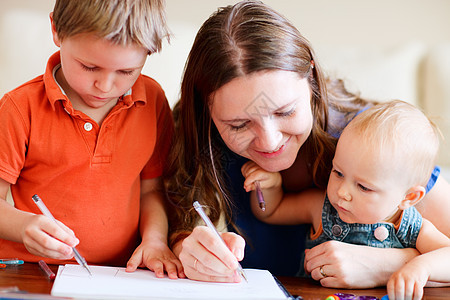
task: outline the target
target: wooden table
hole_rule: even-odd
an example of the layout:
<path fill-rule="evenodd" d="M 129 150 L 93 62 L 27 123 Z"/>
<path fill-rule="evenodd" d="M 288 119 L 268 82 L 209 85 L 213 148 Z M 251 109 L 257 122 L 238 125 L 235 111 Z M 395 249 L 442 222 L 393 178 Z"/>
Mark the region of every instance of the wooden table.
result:
<path fill-rule="evenodd" d="M 45 276 L 44 272 L 40 270 L 38 264 L 30 263 L 26 263 L 18 266 L 9 266 L 5 269 L 0 269 L 0 288 L 11 287 L 17 286 L 20 289 L 31 293 L 50 294 L 53 283 Z M 355 295 L 370 295 L 380 298 L 386 294 L 386 288 L 381 288 L 362 290 L 343 290 L 324 288 L 319 285 L 315 281 L 301 278 L 289 277 L 277 277 L 292 295 L 298 295 L 302 296 L 304 300 L 324 300 L 327 296 L 338 292 L 347 293 L 351 293 Z M 426 288 L 424 299 L 431 300 L 450 299 L 450 287 L 444 288 Z M 58 265 L 48 265 L 56 274 Z"/>
<path fill-rule="evenodd" d="M 386 287 L 361 290 L 356 290 L 334 289 L 321 287 L 319 283 L 311 279 L 311 280 L 303 278 L 289 277 L 278 277 L 278 278 L 292 295 L 298 295 L 302 296 L 304 300 L 323 300 L 328 296 L 337 293 L 350 293 L 359 296 L 374 296 L 380 299 L 387 294 Z M 423 300 L 437 300 L 450 299 L 450 287 L 446 287 L 444 288 L 425 288 Z"/>

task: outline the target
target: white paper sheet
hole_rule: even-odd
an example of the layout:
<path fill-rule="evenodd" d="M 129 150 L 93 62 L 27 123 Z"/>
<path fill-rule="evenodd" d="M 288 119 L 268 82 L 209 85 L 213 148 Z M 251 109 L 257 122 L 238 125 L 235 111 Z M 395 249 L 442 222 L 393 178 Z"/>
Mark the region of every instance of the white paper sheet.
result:
<path fill-rule="evenodd" d="M 64 296 L 93 299 L 275 299 L 286 299 L 285 295 L 269 272 L 265 270 L 245 269 L 248 283 L 243 280 L 241 283 L 209 283 L 183 279 L 156 278 L 153 272 L 139 269 L 132 273 L 125 272 L 125 268 L 97 266 L 90 266 L 93 276 L 91 277 L 80 265 L 69 264 L 64 266 L 60 266 L 51 293 L 55 296 Z"/>

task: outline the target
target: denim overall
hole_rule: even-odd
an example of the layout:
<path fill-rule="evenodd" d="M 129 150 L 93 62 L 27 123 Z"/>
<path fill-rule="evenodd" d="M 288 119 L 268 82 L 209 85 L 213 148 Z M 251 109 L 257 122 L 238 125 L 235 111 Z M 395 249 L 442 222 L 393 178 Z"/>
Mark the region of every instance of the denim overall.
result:
<path fill-rule="evenodd" d="M 411 207 L 403 211 L 402 217 L 398 231 L 395 230 L 394 224 L 382 222 L 373 224 L 346 223 L 341 220 L 336 210 L 331 204 L 326 196 L 323 207 L 322 214 L 322 223 L 323 231 L 318 238 L 311 240 L 309 234 L 306 240 L 306 249 L 310 249 L 324 242 L 333 240 L 358 245 L 363 245 L 381 248 L 415 248 L 418 235 L 422 225 L 422 217 L 415 207 Z M 375 236 L 375 230 L 379 227 L 385 227 L 389 233 L 386 239 L 382 241 L 378 240 Z M 311 277 L 304 271 L 304 260 L 305 256 L 303 252 L 299 271 L 296 276 L 303 277 Z"/>

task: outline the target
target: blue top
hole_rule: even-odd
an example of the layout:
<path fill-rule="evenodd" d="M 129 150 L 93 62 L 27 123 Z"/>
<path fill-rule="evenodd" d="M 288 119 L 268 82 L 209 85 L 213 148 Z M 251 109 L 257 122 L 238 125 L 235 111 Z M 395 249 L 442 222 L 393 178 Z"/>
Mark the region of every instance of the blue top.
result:
<path fill-rule="evenodd" d="M 225 185 L 233 204 L 232 211 L 232 219 L 239 229 L 241 234 L 246 240 L 245 254 L 241 265 L 245 268 L 256 268 L 269 270 L 273 275 L 280 276 L 295 276 L 298 270 L 298 266 L 305 249 L 305 242 L 308 231 L 309 233 L 310 224 L 284 226 L 267 224 L 258 220 L 252 213 L 250 205 L 250 194 L 243 189 L 244 178 L 241 172 L 241 166 L 249 160 L 230 151 L 224 143 L 220 148 L 219 154 L 223 169 L 223 174 L 225 178 Z M 330 111 L 330 123 L 334 125 L 330 127 L 329 133 L 338 138 L 343 129 L 354 116 L 334 111 Z M 440 173 L 440 168 L 436 167 L 427 186 L 427 191 L 433 187 Z M 228 230 L 234 232 L 236 230 L 229 225 Z"/>
<path fill-rule="evenodd" d="M 241 172 L 241 166 L 249 160 L 242 157 L 225 147 L 221 157 L 226 163 L 225 169 L 228 191 L 229 195 L 233 202 L 232 219 L 239 229 L 241 235 L 246 239 L 246 244 L 244 258 L 241 264 L 243 268 L 256 268 L 269 270 L 272 274 L 280 276 L 294 276 L 298 270 L 298 263 L 305 248 L 305 243 L 306 233 L 309 232 L 309 224 L 290 226 L 272 225 L 260 221 L 253 215 L 250 205 L 250 194 L 243 189 L 244 178 Z M 228 231 L 236 231 L 230 225 Z"/>

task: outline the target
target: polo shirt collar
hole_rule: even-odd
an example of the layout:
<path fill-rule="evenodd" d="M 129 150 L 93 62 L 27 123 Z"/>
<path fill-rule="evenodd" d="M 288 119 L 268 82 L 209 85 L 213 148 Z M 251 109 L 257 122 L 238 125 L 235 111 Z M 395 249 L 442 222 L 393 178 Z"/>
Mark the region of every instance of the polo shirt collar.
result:
<path fill-rule="evenodd" d="M 55 69 L 59 66 L 61 62 L 60 57 L 60 50 L 51 56 L 48 61 L 45 73 L 44 72 L 43 78 L 48 99 L 53 109 L 55 110 L 56 104 L 57 101 L 66 102 L 71 108 L 71 104 L 69 100 L 62 89 L 57 82 L 54 76 Z M 145 90 L 145 85 L 141 74 L 136 81 L 132 88 L 125 93 L 122 98 L 123 104 L 128 108 L 134 105 L 138 107 L 146 105 L 147 102 Z M 66 107 L 68 105 L 63 105 Z"/>

